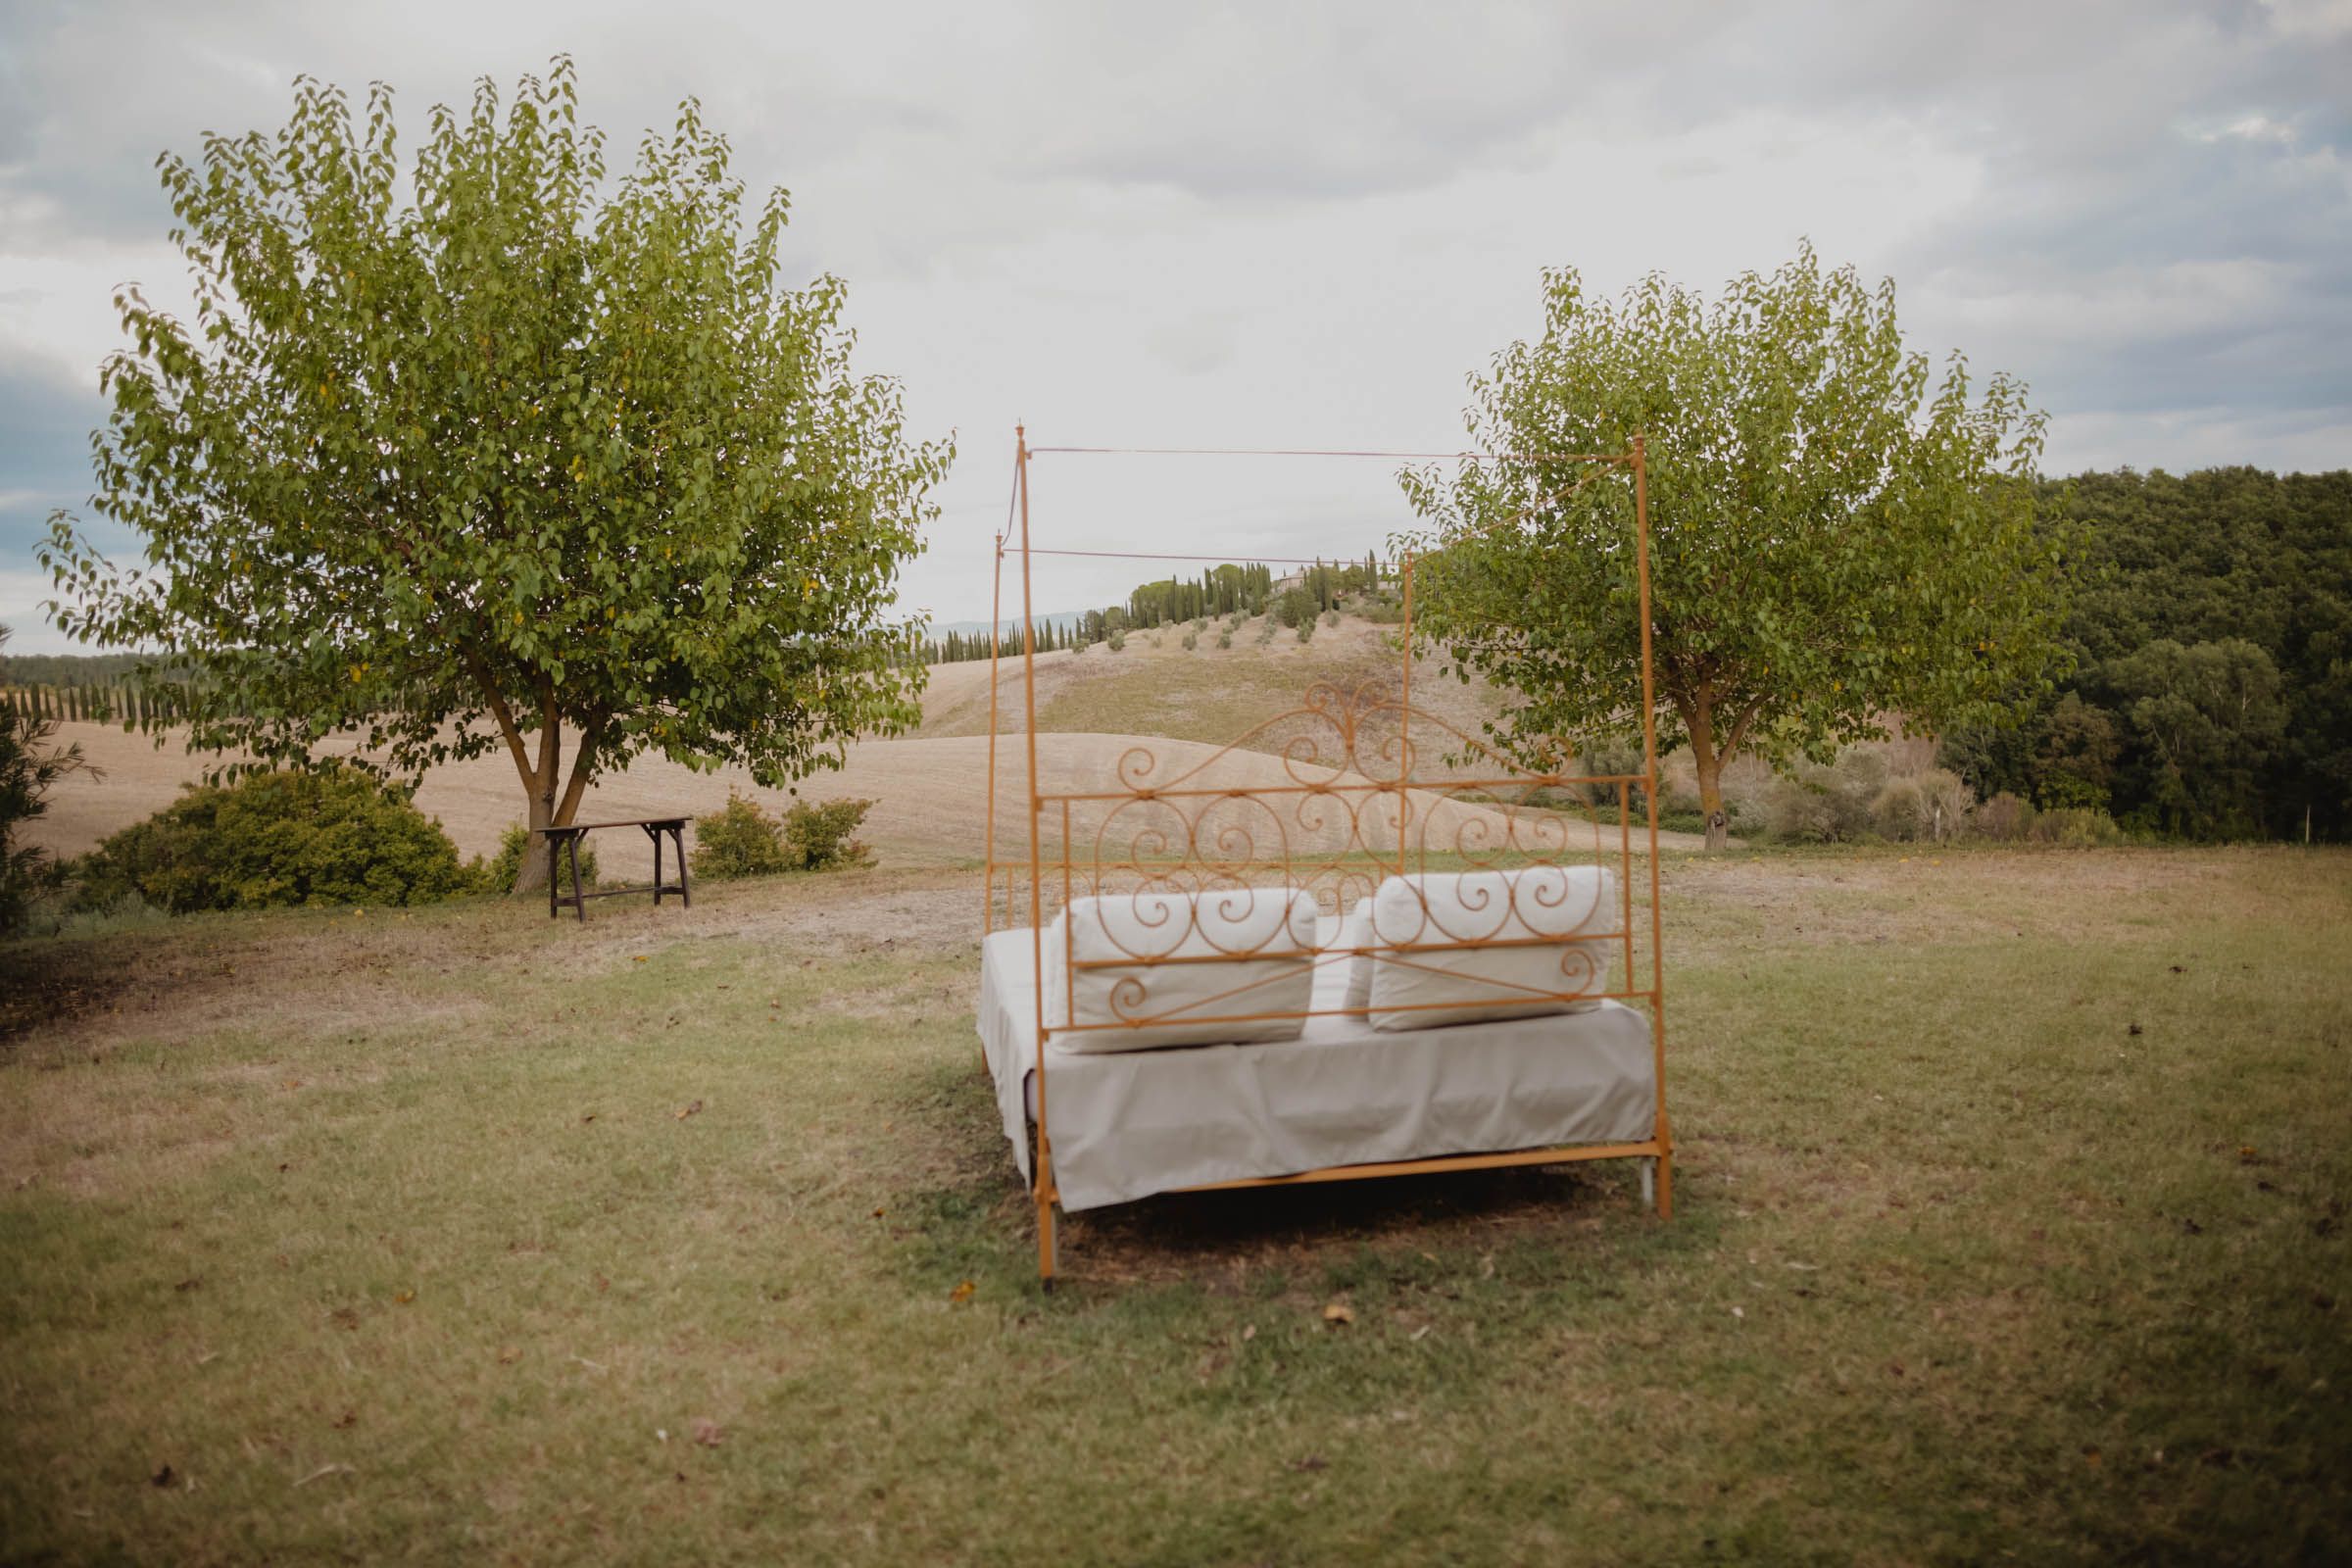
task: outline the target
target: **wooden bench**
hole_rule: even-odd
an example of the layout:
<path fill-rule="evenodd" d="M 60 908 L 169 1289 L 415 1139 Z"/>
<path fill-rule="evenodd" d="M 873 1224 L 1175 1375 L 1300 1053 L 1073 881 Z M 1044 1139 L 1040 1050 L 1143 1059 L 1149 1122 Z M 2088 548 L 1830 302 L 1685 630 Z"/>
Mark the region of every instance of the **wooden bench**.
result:
<path fill-rule="evenodd" d="M 687 907 L 692 906 L 682 834 L 688 818 L 679 816 L 576 823 L 544 829 L 549 855 L 550 917 L 557 917 L 561 907 L 571 906 L 584 923 L 586 900 L 651 892 L 658 907 L 664 893 L 676 893 Z M 605 889 L 590 893 L 582 891 L 578 859 L 579 843 L 588 833 L 602 828 L 639 826 L 651 840 L 654 852 L 654 879 L 652 885 Z M 676 853 L 677 880 L 674 885 L 663 882 L 663 835 L 668 837 Z M 570 894 L 560 895 L 559 856 L 568 855 Z"/>

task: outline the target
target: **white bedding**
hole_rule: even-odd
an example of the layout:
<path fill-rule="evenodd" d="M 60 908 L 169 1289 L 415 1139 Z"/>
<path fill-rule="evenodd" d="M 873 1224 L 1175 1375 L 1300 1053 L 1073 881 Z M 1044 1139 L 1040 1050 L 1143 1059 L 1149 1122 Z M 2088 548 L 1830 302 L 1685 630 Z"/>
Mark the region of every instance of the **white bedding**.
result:
<path fill-rule="evenodd" d="M 1641 1141 L 1653 1132 L 1652 1048 L 1648 1019 L 1634 1008 L 1609 1001 L 1589 1011 L 1400 1032 L 1375 1032 L 1361 1016 L 1314 1016 L 1298 1040 L 1090 1054 L 1053 1048 L 1048 1058 L 1048 1102 L 1061 1206 L 1078 1211 L 1186 1187 L 1333 1166 L 1577 1144 Z M 1035 1104 L 1036 998 L 1031 930 L 997 932 L 984 940 L 978 1024 L 1007 1136 L 1024 1176 L 1030 1172 L 1026 1124 Z M 1331 961 L 1316 965 L 1314 1007 L 1341 1006 L 1346 965 Z"/>

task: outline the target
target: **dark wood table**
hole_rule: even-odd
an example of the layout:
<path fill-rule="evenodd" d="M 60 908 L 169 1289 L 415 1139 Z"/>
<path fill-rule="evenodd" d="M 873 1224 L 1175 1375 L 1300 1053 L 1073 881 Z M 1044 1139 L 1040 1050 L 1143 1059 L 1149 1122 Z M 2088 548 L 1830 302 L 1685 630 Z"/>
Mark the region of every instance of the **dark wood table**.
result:
<path fill-rule="evenodd" d="M 550 917 L 557 917 L 562 906 L 571 906 L 584 923 L 586 900 L 651 892 L 658 907 L 664 893 L 677 893 L 685 906 L 692 906 L 682 834 L 689 817 L 674 816 L 577 823 L 544 830 L 549 852 Z M 588 833 L 603 828 L 638 826 L 654 844 L 654 880 L 652 885 L 606 889 L 591 893 L 582 892 L 578 861 L 579 843 Z M 677 878 L 675 885 L 663 882 L 663 835 L 667 835 L 675 851 Z M 559 855 L 568 855 L 570 894 L 559 895 Z"/>

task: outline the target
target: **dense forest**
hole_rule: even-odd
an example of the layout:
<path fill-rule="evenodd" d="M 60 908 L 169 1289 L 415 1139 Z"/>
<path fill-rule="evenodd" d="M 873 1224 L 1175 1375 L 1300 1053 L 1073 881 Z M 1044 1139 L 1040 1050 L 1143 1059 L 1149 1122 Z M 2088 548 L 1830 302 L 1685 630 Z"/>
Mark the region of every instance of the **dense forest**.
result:
<path fill-rule="evenodd" d="M 2053 525 L 2074 532 L 2078 560 L 2065 634 L 2076 667 L 2048 696 L 2023 705 L 2004 726 L 1952 733 L 1941 759 L 1983 797 L 2008 790 L 2042 807 L 2102 808 L 2134 832 L 2187 838 L 2352 838 L 2352 470 L 2279 476 L 2246 466 L 2187 473 L 2088 473 L 2043 486 L 2043 507 Z"/>

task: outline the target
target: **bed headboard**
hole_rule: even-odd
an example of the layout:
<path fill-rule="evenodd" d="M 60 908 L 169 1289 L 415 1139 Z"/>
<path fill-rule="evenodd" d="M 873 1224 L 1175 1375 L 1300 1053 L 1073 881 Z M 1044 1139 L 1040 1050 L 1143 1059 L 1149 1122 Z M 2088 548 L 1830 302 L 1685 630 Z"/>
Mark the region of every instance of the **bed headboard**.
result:
<path fill-rule="evenodd" d="M 1074 899 L 1253 890 L 1272 895 L 1304 892 L 1325 915 L 1342 914 L 1391 875 L 1588 864 L 1609 870 L 1622 903 L 1610 933 L 1623 947 L 1611 993 L 1634 992 L 1631 908 L 1636 832 L 1640 774 L 1536 770 L 1521 766 L 1442 716 L 1413 706 L 1398 683 L 1375 678 L 1350 688 L 1315 681 L 1297 707 L 1273 715 L 1223 746 L 1165 741 L 1132 745 L 1093 762 L 1071 756 L 1037 792 L 1039 858 L 992 864 L 988 926 L 1028 923 L 1030 878 L 1035 878 L 1039 918 L 1049 921 Z M 1460 946 L 1481 945 L 1463 932 Z"/>

